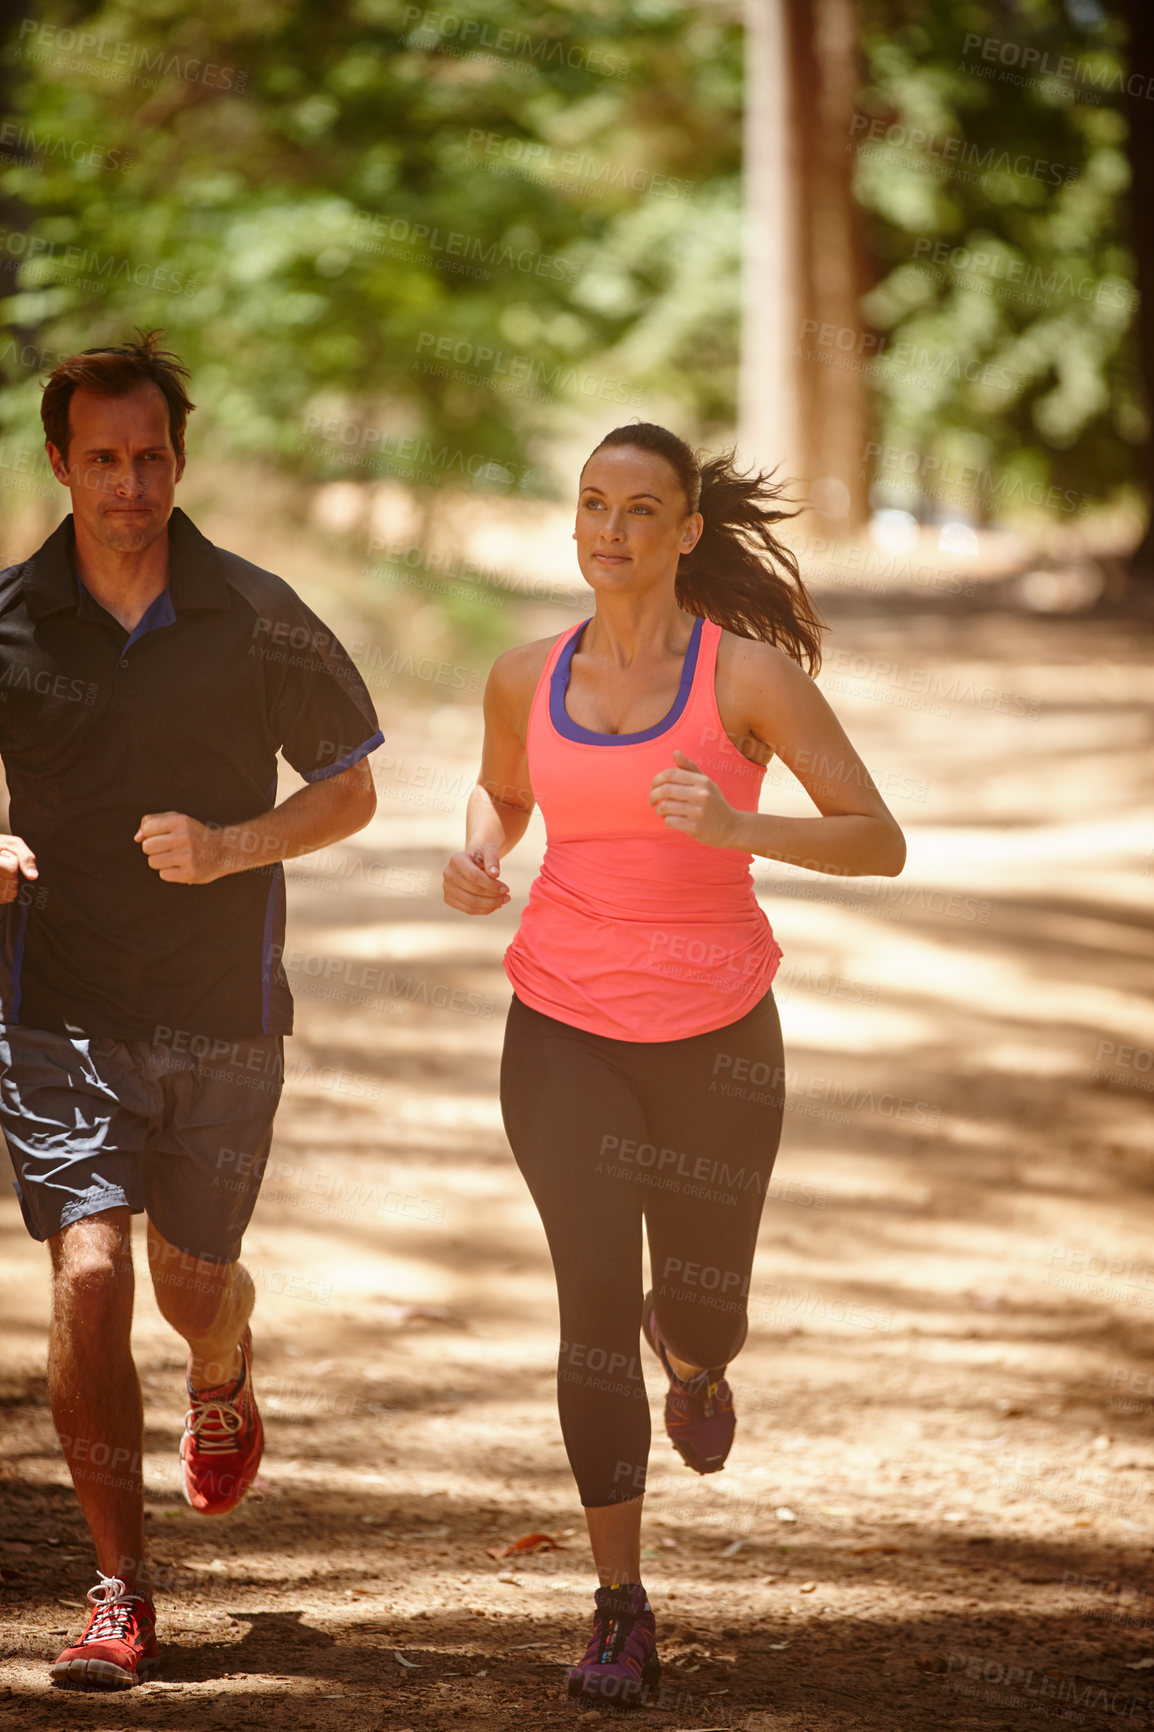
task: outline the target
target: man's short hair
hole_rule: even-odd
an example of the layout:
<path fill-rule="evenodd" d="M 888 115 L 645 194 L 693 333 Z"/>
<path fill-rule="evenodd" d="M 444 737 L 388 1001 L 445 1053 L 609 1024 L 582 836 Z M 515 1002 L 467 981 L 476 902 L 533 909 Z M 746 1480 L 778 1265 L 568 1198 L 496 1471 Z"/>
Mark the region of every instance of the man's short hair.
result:
<path fill-rule="evenodd" d="M 47 441 L 55 445 L 67 461 L 70 437 L 69 412 L 72 395 L 79 386 L 111 398 L 124 396 L 148 381 L 159 387 L 168 404 L 171 445 L 179 457 L 184 456 L 184 431 L 188 413 L 195 407 L 185 391 L 183 381 L 189 378 L 189 370 L 174 353 L 159 348 L 159 340 L 165 334 L 160 330 L 138 331 L 135 340 L 119 345 L 88 349 L 61 361 L 52 371 L 43 390 L 41 417 Z"/>

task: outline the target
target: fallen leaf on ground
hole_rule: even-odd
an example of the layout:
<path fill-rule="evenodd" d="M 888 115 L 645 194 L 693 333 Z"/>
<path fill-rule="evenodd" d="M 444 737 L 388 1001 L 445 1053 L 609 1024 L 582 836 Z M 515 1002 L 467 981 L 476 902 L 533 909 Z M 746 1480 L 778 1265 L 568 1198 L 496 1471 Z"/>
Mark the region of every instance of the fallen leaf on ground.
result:
<path fill-rule="evenodd" d="M 1128 1669 L 1144 1669 L 1154 1667 L 1154 1657 L 1145 1657 L 1137 1661 L 1125 1663 Z"/>
<path fill-rule="evenodd" d="M 816 1582 L 810 1581 L 800 1585 L 798 1592 L 805 1594 L 811 1593 L 815 1591 L 817 1586 Z"/>
<path fill-rule="evenodd" d="M 398 1651 L 393 1650 L 394 1656 L 401 1665 L 409 1669 L 420 1669 L 420 1663 L 412 1662 L 408 1660 Z"/>
<path fill-rule="evenodd" d="M 544 1550 L 561 1549 L 558 1542 L 547 1534 L 538 1532 L 523 1536 L 514 1541 L 504 1545 L 487 1548 L 487 1556 L 498 1559 L 514 1555 Z"/>

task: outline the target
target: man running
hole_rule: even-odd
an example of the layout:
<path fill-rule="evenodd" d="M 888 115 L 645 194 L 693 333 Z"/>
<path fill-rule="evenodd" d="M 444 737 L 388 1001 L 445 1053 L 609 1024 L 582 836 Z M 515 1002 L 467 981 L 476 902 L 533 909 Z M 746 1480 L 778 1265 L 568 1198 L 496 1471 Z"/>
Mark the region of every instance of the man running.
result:
<path fill-rule="evenodd" d="M 210 543 L 173 501 L 183 470 L 188 370 L 150 334 L 68 358 L 52 371 L 41 402 L 48 460 L 72 499 L 72 513 L 30 558 L 0 573 L 0 752 L 10 785 L 12 834 L 0 839 L 0 1118 L 28 1231 L 51 1251 L 52 1301 L 48 1369 L 52 1415 L 94 1543 L 100 1579 L 88 1628 L 51 1668 L 55 1682 L 84 1689 L 130 1687 L 159 1657 L 143 1527 L 141 1392 L 129 1345 L 134 1286 L 130 1215 L 145 1211 L 150 1272 L 161 1313 L 188 1344 L 189 1407 L 180 1450 L 184 1495 L 195 1510 L 214 1515 L 234 1507 L 254 1481 L 264 1440 L 251 1382 L 252 1279 L 237 1260 L 267 1157 L 283 1075 L 282 1037 L 292 1030 L 292 998 L 281 964 L 285 915 L 283 860 L 329 845 L 365 826 L 376 806 L 367 757 L 382 741 L 369 694 L 341 644 L 283 580 Z M 277 750 L 306 779 L 306 787 L 276 805 Z"/>

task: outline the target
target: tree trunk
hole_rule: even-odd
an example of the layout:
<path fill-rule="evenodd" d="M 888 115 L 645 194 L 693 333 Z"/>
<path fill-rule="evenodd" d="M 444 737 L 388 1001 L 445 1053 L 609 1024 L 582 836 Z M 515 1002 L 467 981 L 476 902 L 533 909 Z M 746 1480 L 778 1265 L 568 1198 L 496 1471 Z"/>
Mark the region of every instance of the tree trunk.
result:
<path fill-rule="evenodd" d="M 810 524 L 821 533 L 858 529 L 868 516 L 864 452 L 869 426 L 868 392 L 863 367 L 870 340 L 861 333 L 858 304 L 864 278 L 849 145 L 858 84 L 857 0 L 747 0 L 746 179 L 747 242 L 742 375 L 742 443 L 758 464 L 782 463 L 782 474 L 796 475 L 815 510 Z"/>
<path fill-rule="evenodd" d="M 744 258 L 742 346 L 740 380 L 740 442 L 744 460 L 766 469 L 781 464 L 783 477 L 801 474 L 803 460 L 797 351 L 801 317 L 800 154 L 792 110 L 787 9 L 791 0 L 747 0 L 745 69 L 744 154 Z"/>

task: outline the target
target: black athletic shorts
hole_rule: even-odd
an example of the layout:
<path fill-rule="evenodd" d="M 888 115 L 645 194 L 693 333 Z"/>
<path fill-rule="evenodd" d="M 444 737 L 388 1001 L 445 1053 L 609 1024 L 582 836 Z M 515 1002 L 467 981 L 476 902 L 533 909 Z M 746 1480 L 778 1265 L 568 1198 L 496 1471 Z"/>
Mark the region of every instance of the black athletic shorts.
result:
<path fill-rule="evenodd" d="M 41 1242 L 80 1219 L 118 1207 L 146 1213 L 164 1239 L 191 1256 L 217 1264 L 236 1261 L 261 1183 L 283 1080 L 283 1039 L 267 1033 L 243 1039 L 192 1037 L 181 1044 L 65 1035 L 16 1025 L 0 1026 L 0 1122 L 16 1175 L 16 1191 L 29 1233 Z"/>

